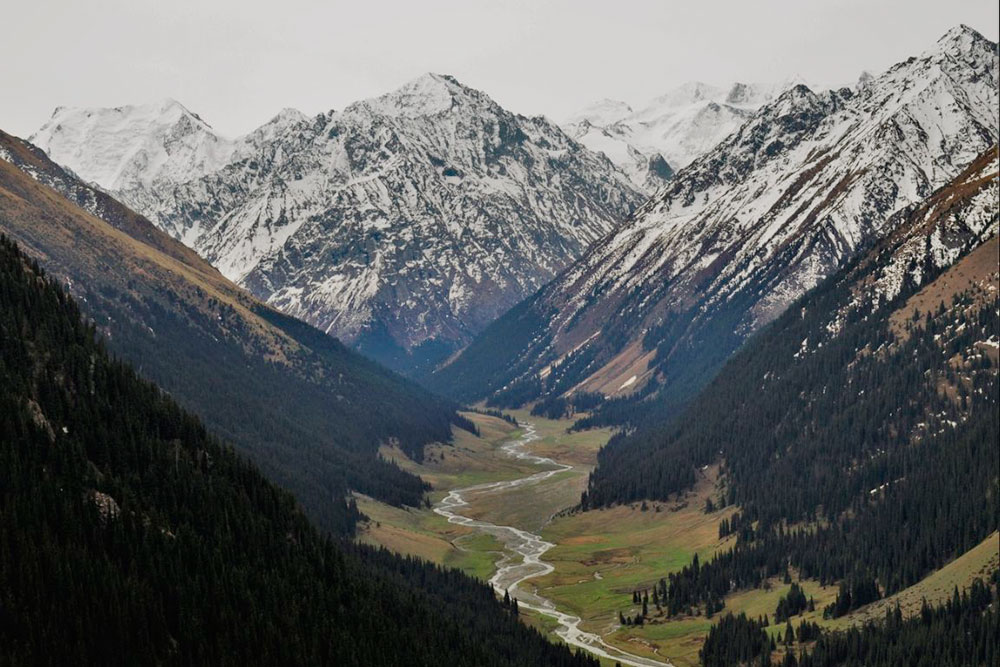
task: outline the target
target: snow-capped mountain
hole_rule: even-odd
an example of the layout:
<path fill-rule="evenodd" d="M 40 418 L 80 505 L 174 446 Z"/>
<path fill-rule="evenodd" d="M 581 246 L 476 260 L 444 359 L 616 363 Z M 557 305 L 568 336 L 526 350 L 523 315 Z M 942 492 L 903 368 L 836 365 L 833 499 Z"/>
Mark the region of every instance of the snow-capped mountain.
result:
<path fill-rule="evenodd" d="M 776 84 L 754 84 L 736 83 L 724 89 L 697 82 L 689 82 L 654 99 L 637 112 L 624 102 L 606 99 L 588 106 L 566 119 L 563 126 L 568 133 L 589 148 L 603 153 L 631 177 L 636 186 L 650 194 L 664 184 L 674 173 L 711 149 L 748 119 L 761 105 L 774 99 L 784 90 L 802 81 L 802 77 L 794 77 Z"/>
<path fill-rule="evenodd" d="M 174 100 L 166 99 L 153 104 L 91 109 L 64 107 L 57 108 L 48 122 L 29 139 L 83 178 L 118 196 L 138 210 L 149 209 L 155 201 L 170 196 L 170 191 L 178 183 L 198 178 L 217 171 L 231 159 L 236 143 L 220 136 L 199 117 Z M 166 226 L 168 232 L 188 242 L 194 239 L 185 235 L 185 229 Z"/>
<path fill-rule="evenodd" d="M 633 114 L 634 110 L 626 102 L 605 98 L 589 105 L 578 111 L 564 121 L 564 126 L 572 126 L 578 123 L 585 122 L 595 126 L 608 126 L 623 120 Z"/>
<path fill-rule="evenodd" d="M 919 286 L 926 284 L 928 274 L 934 275 L 950 266 L 991 238 L 995 248 L 997 234 L 1000 229 L 1000 192 L 998 147 L 993 145 L 950 183 L 923 201 L 900 210 L 890 223 L 894 231 L 854 267 L 847 278 L 853 281 L 853 301 L 834 316 L 827 328 L 830 333 L 837 333 L 850 311 L 870 312 L 897 298 L 907 284 Z M 998 269 L 994 250 L 993 259 L 988 262 L 994 274 Z M 961 283 L 955 280 L 953 288 L 957 292 L 961 290 Z"/>
<path fill-rule="evenodd" d="M 246 137 L 225 141 L 181 105 L 160 105 L 160 116 L 141 106 L 115 110 L 60 110 L 33 138 L 53 159 L 117 196 L 196 249 L 224 273 L 274 305 L 385 359 L 427 343 L 442 355 L 465 341 L 512 305 L 538 289 L 642 203 L 643 196 L 610 161 L 578 144 L 545 118 L 512 115 L 483 94 L 447 76 L 427 74 L 394 92 L 311 118 L 289 109 Z"/>
<path fill-rule="evenodd" d="M 536 391 L 561 393 L 580 390 L 622 395 L 658 386 L 682 394 L 706 380 L 743 340 L 852 258 L 859 249 L 891 232 L 895 212 L 920 201 L 948 182 L 997 140 L 998 64 L 996 45 L 964 25 L 948 32 L 927 52 L 898 64 L 858 88 L 817 93 L 800 84 L 763 106 L 731 136 L 680 172 L 648 202 L 535 297 L 489 328 L 437 377 L 438 387 L 454 386 L 469 396 L 488 394 L 514 382 L 538 383 Z M 501 354 L 498 332 L 511 331 L 516 322 L 528 331 Z M 483 361 L 487 347 L 495 361 L 491 371 Z"/>

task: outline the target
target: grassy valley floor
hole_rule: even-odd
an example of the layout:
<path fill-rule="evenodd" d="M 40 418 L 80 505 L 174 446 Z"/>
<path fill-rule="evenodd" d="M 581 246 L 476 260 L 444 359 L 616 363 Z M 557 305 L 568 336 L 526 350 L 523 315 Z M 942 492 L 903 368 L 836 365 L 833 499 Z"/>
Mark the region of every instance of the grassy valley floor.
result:
<path fill-rule="evenodd" d="M 602 635 L 607 643 L 633 654 L 670 662 L 679 667 L 696 666 L 701 645 L 711 625 L 720 617 L 684 616 L 668 619 L 650 604 L 650 616 L 642 627 L 619 625 L 618 614 L 635 615 L 640 609 L 632 603 L 632 590 L 650 588 L 662 577 L 687 565 L 696 553 L 703 562 L 732 545 L 734 538 L 718 539 L 719 524 L 736 512 L 736 507 L 705 513 L 706 499 L 719 497 L 718 466 L 705 467 L 695 488 L 668 503 L 646 503 L 585 512 L 572 511 L 586 485 L 598 451 L 612 434 L 607 430 L 567 433 L 570 420 L 551 420 L 532 416 L 526 411 L 512 411 L 520 423 L 532 422 L 540 438 L 525 449 L 573 467 L 533 486 L 472 495 L 463 515 L 534 532 L 556 545 L 542 557 L 556 568 L 551 574 L 521 584 L 556 603 L 559 609 L 582 617 L 581 629 Z M 395 508 L 359 495 L 358 506 L 370 519 L 359 527 L 359 540 L 457 568 L 487 580 L 504 554 L 494 537 L 451 523 L 428 508 Z M 396 449 L 383 448 L 383 455 L 432 483 L 431 502 L 437 502 L 453 489 L 489 482 L 520 478 L 539 471 L 540 467 L 510 458 L 500 447 L 523 431 L 498 418 L 466 412 L 480 430 L 480 437 L 458 430 L 453 444 L 429 446 L 423 462 L 415 463 Z M 1000 539 L 996 533 L 976 548 L 911 588 L 839 619 L 823 620 L 821 610 L 835 599 L 838 587 L 807 580 L 798 582 L 815 601 L 816 610 L 792 619 L 796 626 L 804 619 L 829 627 L 842 627 L 881 616 L 898 601 L 905 615 L 918 612 L 923 598 L 934 604 L 989 572 L 1000 560 Z M 773 615 L 778 602 L 791 586 L 775 578 L 764 588 L 728 595 L 724 612 L 771 617 L 770 633 L 783 636 L 785 624 L 774 624 Z M 528 612 L 521 617 L 556 640 L 554 620 Z"/>

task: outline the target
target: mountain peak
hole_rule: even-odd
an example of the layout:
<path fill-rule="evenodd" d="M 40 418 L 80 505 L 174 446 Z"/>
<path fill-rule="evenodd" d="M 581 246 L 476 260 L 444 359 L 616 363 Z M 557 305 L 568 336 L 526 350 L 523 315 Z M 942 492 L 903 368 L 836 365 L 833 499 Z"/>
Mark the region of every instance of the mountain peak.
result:
<path fill-rule="evenodd" d="M 207 128 L 212 127 L 199 116 L 176 99 L 169 97 L 165 97 L 156 101 L 144 104 L 120 106 L 110 110 L 117 114 L 144 119 L 148 122 L 157 118 L 166 123 L 173 123 L 185 117 L 196 120 L 200 124 Z M 88 109 L 87 112 L 100 113 L 100 109 Z"/>
<path fill-rule="evenodd" d="M 816 94 L 805 84 L 799 83 L 791 86 L 782 92 L 777 97 L 771 104 L 765 106 L 762 110 L 765 114 L 782 115 L 799 110 L 805 107 L 811 107 L 816 105 L 819 101 Z"/>
<path fill-rule="evenodd" d="M 430 116 L 445 112 L 463 100 L 478 99 L 490 100 L 487 96 L 460 83 L 452 76 L 428 72 L 389 93 L 363 101 L 351 107 L 360 105 L 378 113 L 389 116 L 412 117 Z"/>
<path fill-rule="evenodd" d="M 149 106 L 157 106 L 161 111 L 166 112 L 173 110 L 179 110 L 188 111 L 185 106 L 175 99 L 171 97 L 164 97 Z"/>
<path fill-rule="evenodd" d="M 950 29 L 938 40 L 938 44 L 966 43 L 978 41 L 986 41 L 986 38 L 980 33 L 974 29 L 964 24 L 958 24 Z"/>
<path fill-rule="evenodd" d="M 119 190 L 148 184 L 168 174 L 184 175 L 194 178 L 210 171 L 227 159 L 232 149 L 232 142 L 220 136 L 200 117 L 173 98 L 164 98 L 150 103 L 112 107 L 60 107 L 48 122 L 31 136 L 30 140 L 61 164 L 71 169 L 88 182 L 95 183 L 106 189 Z"/>
<path fill-rule="evenodd" d="M 566 124 L 581 123 L 586 122 L 594 125 L 603 126 L 610 125 L 625 118 L 633 113 L 633 109 L 626 102 L 609 98 L 604 98 L 594 102 L 579 110 L 566 120 Z"/>
<path fill-rule="evenodd" d="M 723 93 L 719 88 L 697 81 L 690 81 L 678 86 L 652 101 L 651 106 L 668 106 L 673 107 L 686 106 L 704 100 L 712 100 L 720 98 Z"/>
<path fill-rule="evenodd" d="M 964 24 L 959 24 L 946 32 L 937 42 L 932 52 L 938 52 L 952 55 L 967 54 L 977 51 L 986 51 L 995 54 L 997 45 L 989 40 L 976 30 Z"/>
<path fill-rule="evenodd" d="M 724 100 L 720 99 L 717 101 L 728 104 L 752 109 L 777 99 L 783 92 L 797 84 L 807 83 L 805 77 L 798 74 L 793 74 L 780 81 L 767 83 L 763 82 L 752 83 L 736 82 L 729 88 Z"/>
<path fill-rule="evenodd" d="M 842 90 L 815 93 L 808 85 L 795 85 L 740 123 L 739 128 L 684 167 L 635 212 L 513 314 L 497 322 L 440 371 L 435 380 L 481 397 L 523 378 L 531 380 L 539 395 L 559 395 L 570 385 L 575 391 L 614 394 L 644 378 L 669 401 L 689 381 L 739 347 L 742 340 L 854 257 L 857 252 L 892 231 L 891 215 L 917 202 L 956 176 L 964 166 L 996 141 L 997 56 L 980 43 L 965 55 L 937 47 L 922 58 L 906 59 L 878 77 L 861 96 Z M 632 381 L 640 350 L 655 348 L 667 352 L 642 366 L 644 375 Z M 952 31 L 949 43 L 980 42 L 979 36 L 969 29 Z M 663 136 L 676 136 L 674 116 L 656 126 Z M 486 367 L 511 369 L 483 379 L 469 379 Z M 569 351 L 592 363 L 567 364 Z M 503 339 L 517 329 L 520 344 Z M 545 366 L 559 372 L 541 377 Z"/>
<path fill-rule="evenodd" d="M 308 120 L 308 116 L 295 108 L 287 107 L 282 109 L 265 124 L 274 125 L 280 124 L 283 125 L 291 124 L 303 121 Z"/>
<path fill-rule="evenodd" d="M 732 86 L 727 94 L 725 101 L 730 104 L 739 104 L 744 103 L 749 99 L 750 89 L 747 84 L 740 82 L 735 82 Z"/>
<path fill-rule="evenodd" d="M 284 108 L 266 122 L 237 141 L 246 145 L 259 145 L 266 142 L 276 141 L 281 134 L 298 125 L 309 120 L 307 115 L 294 108 Z"/>

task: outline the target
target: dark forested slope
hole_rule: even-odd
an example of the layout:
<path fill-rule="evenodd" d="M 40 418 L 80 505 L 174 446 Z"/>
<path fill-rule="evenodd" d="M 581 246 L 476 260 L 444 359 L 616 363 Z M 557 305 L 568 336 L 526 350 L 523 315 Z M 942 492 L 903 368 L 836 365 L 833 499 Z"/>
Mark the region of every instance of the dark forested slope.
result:
<path fill-rule="evenodd" d="M 272 479 L 293 491 L 321 526 L 338 532 L 351 531 L 354 518 L 344 499 L 348 487 L 395 504 L 418 505 L 425 487 L 422 481 L 377 457 L 377 447 L 391 438 L 416 459 L 427 442 L 450 440 L 452 423 L 465 423 L 450 404 L 346 348 L 338 341 L 268 307 L 234 285 L 194 253 L 121 204 L 61 169 L 30 144 L 0 132 L 0 229 L 16 240 L 71 289 L 116 354 L 132 361 L 143 376 L 152 379 L 220 435 L 250 455 Z"/>
<path fill-rule="evenodd" d="M 592 665 L 597 663 L 551 644 L 498 603 L 490 588 L 457 572 L 338 542 L 320 535 L 300 513 L 292 496 L 271 484 L 251 464 L 208 434 L 202 423 L 124 363 L 112 359 L 69 295 L 0 235 L 0 664 L 357 665 Z"/>
<path fill-rule="evenodd" d="M 846 581 L 845 598 L 830 612 L 836 616 L 865 601 L 847 599 L 850 590 L 890 593 L 903 589 L 986 538 L 1000 523 L 997 346 L 1000 340 L 997 251 L 997 164 L 994 146 L 947 187 L 903 213 L 894 233 L 807 296 L 744 347 L 680 418 L 615 439 L 601 453 L 582 503 L 586 508 L 681 493 L 695 481 L 698 467 L 721 459 L 727 482 L 720 501 L 741 507 L 723 529 L 738 535 L 737 546 L 708 563 L 670 576 L 667 604 L 672 613 L 717 602 L 734 589 L 754 586 L 794 565 L 801 575 L 825 582 Z"/>

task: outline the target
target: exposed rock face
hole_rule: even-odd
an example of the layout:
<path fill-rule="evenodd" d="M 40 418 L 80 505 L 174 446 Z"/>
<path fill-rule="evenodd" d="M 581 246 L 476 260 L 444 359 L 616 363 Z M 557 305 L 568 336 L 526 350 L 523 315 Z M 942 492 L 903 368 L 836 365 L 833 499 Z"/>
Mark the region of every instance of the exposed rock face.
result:
<path fill-rule="evenodd" d="M 121 512 L 120 507 L 115 499 L 108 494 L 94 490 L 93 489 L 89 494 L 90 501 L 96 506 L 102 523 L 106 523 L 118 518 Z"/>
<path fill-rule="evenodd" d="M 950 30 L 931 50 L 897 65 L 859 88 L 819 93 L 797 85 L 763 107 L 717 147 L 682 170 L 645 205 L 512 316 L 531 331 L 497 362 L 506 369 L 478 382 L 471 371 L 484 351 L 476 341 L 441 376 L 441 388 L 453 384 L 471 395 L 489 393 L 515 380 L 545 374 L 543 391 L 599 390 L 610 394 L 636 374 L 626 391 L 640 391 L 649 380 L 696 384 L 699 376 L 711 372 L 748 336 L 856 255 L 858 249 L 893 232 L 896 212 L 919 202 L 958 175 L 997 139 L 998 69 L 996 45 L 965 26 Z M 483 335 L 495 357 L 502 348 L 488 329 Z M 626 368 L 628 375 L 608 375 L 608 368 Z M 513 324 L 500 320 L 492 330 L 508 330 Z M 632 361 L 647 355 L 638 368 Z"/>
<path fill-rule="evenodd" d="M 422 345 L 435 348 L 438 356 L 463 343 L 515 303 L 537 290 L 643 202 L 643 196 L 609 160 L 584 148 L 543 117 L 528 118 L 507 112 L 482 93 L 463 86 L 450 77 L 428 74 L 391 93 L 310 119 L 288 110 L 248 136 L 230 142 L 219 138 L 198 117 L 175 104 L 163 105 L 159 116 L 144 106 L 119 110 L 60 110 L 33 138 L 55 159 L 114 194 L 199 251 L 229 277 L 281 309 L 384 358 Z M 119 122 L 118 115 L 139 118 Z"/>

